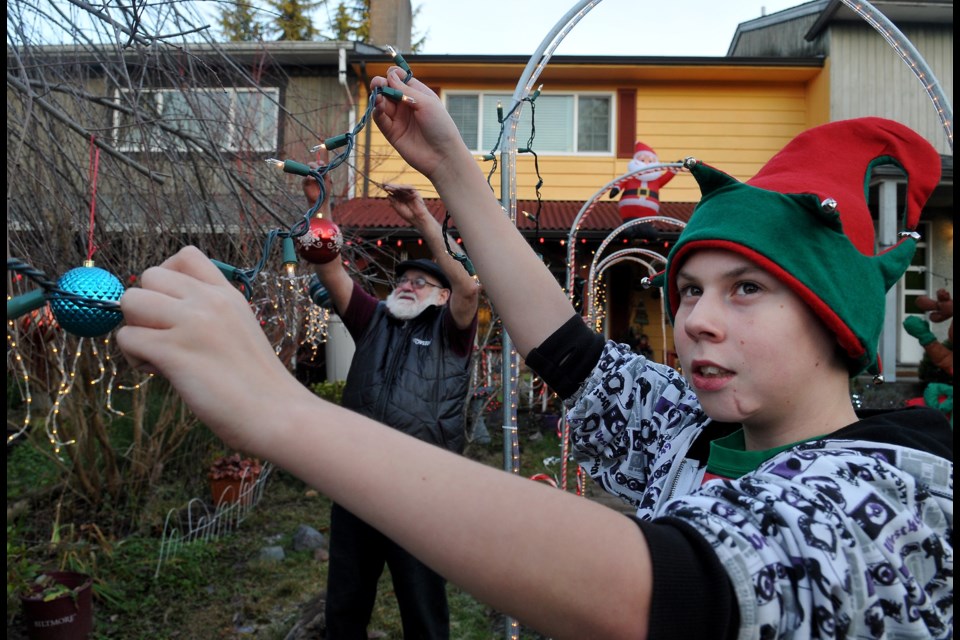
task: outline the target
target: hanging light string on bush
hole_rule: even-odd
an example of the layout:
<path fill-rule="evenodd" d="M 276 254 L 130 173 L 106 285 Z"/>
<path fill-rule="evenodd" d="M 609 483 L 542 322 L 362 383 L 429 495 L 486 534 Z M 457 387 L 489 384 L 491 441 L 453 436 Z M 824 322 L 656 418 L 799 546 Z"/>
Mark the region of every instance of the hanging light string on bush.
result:
<path fill-rule="evenodd" d="M 287 229 L 277 228 L 266 233 L 259 262 L 253 267 L 245 270 L 217 260 L 212 260 L 228 280 L 237 284 L 248 300 L 252 297 L 253 281 L 264 268 L 278 238 L 287 246 L 287 240 L 298 238 L 309 232 L 313 217 L 323 217 L 319 210 L 328 197 L 325 182 L 326 175 L 343 164 L 353 151 L 356 138 L 369 123 L 379 95 L 396 102 L 413 102 L 414 99 L 391 87 L 376 87 L 371 91 L 365 112 L 351 131 L 326 139 L 311 149 L 314 154 L 323 148 L 327 150 L 344 149 L 329 162 L 314 169 L 306 164 L 292 160 L 266 159 L 267 163 L 284 172 L 311 178 L 317 182 L 320 192 L 319 197 L 310 209 Z M 16 258 L 7 258 L 7 269 L 30 279 L 40 285 L 39 289 L 8 300 L 7 307 L 7 320 L 13 319 L 39 308 L 51 300 L 65 300 L 84 308 L 119 314 L 119 295 L 104 299 L 65 289 L 41 271 Z M 414 76 L 408 64 L 394 48 L 388 47 L 394 63 L 406 72 L 405 84 Z M 464 254 L 450 252 L 473 276 L 475 272 Z M 92 240 L 94 208 L 92 204 L 91 209 L 91 225 L 88 252 L 88 263 L 95 248 Z M 94 185 L 98 166 L 97 155 L 91 159 Z"/>
<path fill-rule="evenodd" d="M 544 182 L 541 176 L 537 154 L 533 150 L 533 142 L 536 134 L 535 119 L 535 101 L 540 94 L 542 89 L 542 85 L 529 95 L 517 101 L 505 115 L 501 102 L 497 103 L 497 117 L 500 130 L 495 144 L 491 151 L 483 156 L 483 160 L 493 162 L 487 177 L 488 185 L 492 188 L 491 180 L 498 166 L 496 152 L 503 137 L 506 122 L 515 111 L 520 108 L 523 102 L 529 102 L 531 109 L 531 132 L 525 148 L 518 149 L 518 153 L 528 153 L 534 156 L 534 165 L 538 181 L 536 185 L 537 209 L 536 214 L 523 213 L 535 221 L 535 239 L 539 240 L 540 231 L 539 216 L 542 205 L 542 201 L 540 189 Z M 466 254 L 452 251 L 449 242 L 447 233 L 451 216 L 446 210 L 442 226 L 442 230 L 445 246 L 449 255 L 462 264 L 471 276 L 476 277 L 476 271 Z"/>

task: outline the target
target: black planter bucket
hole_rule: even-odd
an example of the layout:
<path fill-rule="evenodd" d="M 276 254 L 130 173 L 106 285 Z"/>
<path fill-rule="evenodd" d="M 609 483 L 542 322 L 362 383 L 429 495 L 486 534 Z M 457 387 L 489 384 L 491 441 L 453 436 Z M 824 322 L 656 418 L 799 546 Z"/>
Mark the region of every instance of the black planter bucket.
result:
<path fill-rule="evenodd" d="M 89 575 L 68 571 L 64 572 L 46 572 L 54 581 L 76 592 L 76 598 L 69 594 L 65 594 L 52 600 L 44 601 L 38 585 L 36 595 L 21 596 L 27 636 L 32 640 L 82 640 L 88 638 L 93 628 L 92 591 L 92 581 Z"/>

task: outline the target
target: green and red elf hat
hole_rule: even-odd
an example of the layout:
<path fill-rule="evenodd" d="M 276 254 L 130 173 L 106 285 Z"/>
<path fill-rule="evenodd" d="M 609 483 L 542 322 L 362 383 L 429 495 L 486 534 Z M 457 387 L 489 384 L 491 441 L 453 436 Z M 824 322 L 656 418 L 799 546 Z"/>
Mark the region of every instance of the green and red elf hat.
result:
<path fill-rule="evenodd" d="M 884 317 L 885 294 L 902 276 L 914 255 L 920 211 L 940 179 L 940 154 L 916 132 L 894 121 L 874 117 L 833 122 L 803 132 L 784 147 L 746 184 L 701 162 L 689 160 L 687 166 L 700 186 L 702 197 L 667 260 L 663 284 L 668 316 L 673 323 L 680 300 L 675 278 L 681 265 L 695 250 L 718 249 L 739 253 L 781 280 L 806 302 L 830 330 L 848 357 L 851 376 L 866 371 L 879 375 L 878 345 Z M 906 200 L 899 243 L 876 255 L 873 221 L 867 203 L 872 168 L 886 164 L 898 166 L 908 177 Z"/>

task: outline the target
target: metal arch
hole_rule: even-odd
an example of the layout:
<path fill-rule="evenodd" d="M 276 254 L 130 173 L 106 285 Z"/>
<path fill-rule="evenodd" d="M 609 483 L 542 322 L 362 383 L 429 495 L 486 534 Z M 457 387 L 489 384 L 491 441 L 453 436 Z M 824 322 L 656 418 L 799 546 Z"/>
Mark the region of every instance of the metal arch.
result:
<path fill-rule="evenodd" d="M 593 311 L 594 287 L 606 270 L 608 268 L 625 261 L 636 262 L 646 267 L 649 275 L 656 274 L 656 268 L 650 263 L 632 254 L 643 254 L 658 260 L 663 260 L 663 256 L 652 251 L 636 247 L 631 247 L 610 254 L 598 263 L 595 260 L 591 267 L 591 271 L 584 297 L 583 306 L 588 310 L 587 325 L 595 329 L 595 317 Z"/>
<path fill-rule="evenodd" d="M 621 256 L 627 253 L 634 253 L 649 257 L 658 262 L 666 263 L 666 257 L 655 251 L 639 247 L 633 247 L 612 253 L 601 260 L 600 257 L 602 250 L 616 233 L 616 231 L 610 234 L 598 250 L 589 270 L 583 302 L 583 308 L 587 310 L 587 324 L 592 327 L 595 319 L 593 311 L 594 303 L 594 290 L 595 284 L 605 268 L 607 261 L 615 256 Z M 657 272 L 652 266 L 645 262 L 651 275 Z M 628 223 L 621 227 L 626 227 Z"/>
<path fill-rule="evenodd" d="M 576 236 L 581 222 L 592 209 L 597 200 L 615 186 L 635 176 L 663 168 L 683 168 L 683 162 L 673 162 L 669 163 L 658 163 L 650 165 L 638 170 L 626 173 L 607 183 L 587 200 L 573 220 L 568 236 L 567 277 L 566 288 L 568 296 L 572 299 L 573 293 L 573 282 L 575 275 L 575 266 L 576 262 L 575 247 Z M 667 220 L 674 220 L 672 217 Z"/>
<path fill-rule="evenodd" d="M 941 85 L 925 60 L 906 36 L 883 14 L 865 0 L 842 0 L 840 1 L 876 30 L 895 51 L 920 81 L 929 97 L 944 128 L 951 150 L 953 149 L 952 106 Z"/>

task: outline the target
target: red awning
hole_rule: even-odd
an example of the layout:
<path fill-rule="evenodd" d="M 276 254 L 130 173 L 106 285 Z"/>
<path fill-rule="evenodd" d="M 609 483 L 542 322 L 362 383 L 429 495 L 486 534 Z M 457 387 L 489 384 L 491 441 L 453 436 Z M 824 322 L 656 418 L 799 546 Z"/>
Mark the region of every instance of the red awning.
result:
<path fill-rule="evenodd" d="M 332 219 L 343 228 L 365 236 L 413 229 L 395 213 L 386 198 L 356 198 L 340 202 L 333 210 Z M 525 235 L 536 232 L 537 226 L 534 217 L 539 209 L 539 230 L 541 234 L 566 236 L 584 203 L 579 201 L 551 201 L 521 200 L 517 202 L 518 226 Z M 580 219 L 580 232 L 590 235 L 606 235 L 621 224 L 616 200 L 596 201 Z M 661 202 L 660 215 L 677 219 L 683 222 L 689 220 L 696 203 L 688 202 Z M 436 198 L 426 198 L 425 204 L 438 221 L 443 222 L 446 210 L 441 200 Z M 680 228 L 668 223 L 653 223 L 660 231 L 679 232 Z M 449 226 L 452 231 L 456 228 L 451 218 Z M 523 215 L 524 211 L 531 215 Z"/>

